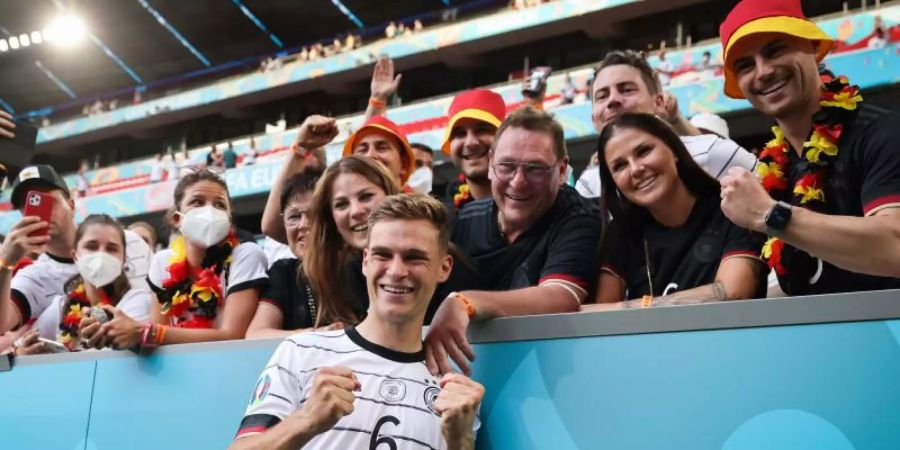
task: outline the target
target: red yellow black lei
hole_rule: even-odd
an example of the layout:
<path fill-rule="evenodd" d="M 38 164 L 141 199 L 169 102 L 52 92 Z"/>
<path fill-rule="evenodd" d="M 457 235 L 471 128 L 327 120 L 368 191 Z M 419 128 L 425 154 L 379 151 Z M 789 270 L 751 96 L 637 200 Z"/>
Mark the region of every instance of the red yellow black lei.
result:
<path fill-rule="evenodd" d="M 756 171 L 765 189 L 773 199 L 786 202 L 815 211 L 821 211 L 826 204 L 824 186 L 829 174 L 829 166 L 837 157 L 839 140 L 846 124 L 863 99 L 857 86 L 851 86 L 846 76 L 834 78 L 823 74 L 820 102 L 821 109 L 813 116 L 813 129 L 800 154 L 801 170 L 793 186 L 789 186 L 786 176 L 789 170 L 791 149 L 779 127 L 773 127 L 774 139 L 770 141 L 761 153 Z M 791 261 L 801 251 L 785 243 L 777 237 L 769 237 L 762 250 L 762 256 L 780 277 L 788 275 L 787 261 Z"/>
<path fill-rule="evenodd" d="M 162 314 L 169 319 L 174 326 L 185 328 L 214 328 L 216 315 L 223 300 L 220 277 L 232 263 L 232 250 L 240 244 L 233 228 L 224 241 L 216 246 L 209 248 L 201 270 L 193 281 L 190 276 L 190 267 L 187 260 L 184 237 L 179 235 L 171 245 L 172 254 L 169 260 L 168 272 L 170 277 L 162 282 L 162 289 L 157 298 L 162 307 Z"/>
<path fill-rule="evenodd" d="M 64 345 L 71 351 L 76 351 L 74 338 L 78 336 L 80 323 L 82 318 L 82 308 L 89 308 L 93 306 L 87 296 L 83 281 L 68 295 L 63 311 L 63 316 L 59 326 L 60 330 L 58 341 Z M 100 295 L 100 305 L 112 305 L 110 298 L 105 289 L 99 289 Z"/>
<path fill-rule="evenodd" d="M 460 174 L 458 178 L 459 184 L 457 189 L 457 193 L 453 196 L 453 203 L 457 212 L 464 206 L 475 199 L 472 196 L 466 179 L 464 174 Z"/>

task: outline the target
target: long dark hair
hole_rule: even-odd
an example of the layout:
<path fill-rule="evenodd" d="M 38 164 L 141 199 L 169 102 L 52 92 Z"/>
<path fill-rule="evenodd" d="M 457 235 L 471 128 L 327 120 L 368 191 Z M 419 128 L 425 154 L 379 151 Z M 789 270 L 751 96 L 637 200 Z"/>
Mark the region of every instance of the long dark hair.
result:
<path fill-rule="evenodd" d="M 342 283 L 339 276 L 350 255 L 357 251 L 348 246 L 339 233 L 333 218 L 331 204 L 332 186 L 337 177 L 343 174 L 357 174 L 382 189 L 386 196 L 400 193 L 401 189 L 396 180 L 381 163 L 367 157 L 355 155 L 345 157 L 328 167 L 316 185 L 310 207 L 310 230 L 307 236 L 303 257 L 303 269 L 320 303 L 319 316 L 316 320 L 317 326 L 340 321 L 355 324 L 358 320 L 348 304 L 349 298 L 346 283 Z"/>
<path fill-rule="evenodd" d="M 654 115 L 639 113 L 626 113 L 616 118 L 605 127 L 599 136 L 597 148 L 599 163 L 599 173 L 602 193 L 603 219 L 608 224 L 610 220 L 627 229 L 641 229 L 650 213 L 644 208 L 629 201 L 619 190 L 615 184 L 605 158 L 605 154 L 608 143 L 619 131 L 626 129 L 638 130 L 653 136 L 662 141 L 676 156 L 676 168 L 679 178 L 688 190 L 696 197 L 718 194 L 720 187 L 719 183 L 697 164 L 679 137 L 669 125 Z M 605 231 L 610 227 L 604 227 Z"/>
<path fill-rule="evenodd" d="M 117 233 L 121 240 L 121 246 L 123 253 L 123 264 L 127 260 L 125 231 L 121 223 L 111 216 L 104 214 L 93 214 L 86 217 L 84 221 L 79 225 L 76 231 L 75 246 L 81 241 L 88 227 L 97 225 L 108 226 L 117 230 Z M 111 301 L 115 306 L 124 294 L 131 289 L 131 287 L 123 266 L 123 271 L 113 282 L 106 286 L 101 287 L 109 297 Z M 71 294 L 83 281 L 80 274 L 77 274 L 64 283 L 64 290 L 67 295 Z"/>

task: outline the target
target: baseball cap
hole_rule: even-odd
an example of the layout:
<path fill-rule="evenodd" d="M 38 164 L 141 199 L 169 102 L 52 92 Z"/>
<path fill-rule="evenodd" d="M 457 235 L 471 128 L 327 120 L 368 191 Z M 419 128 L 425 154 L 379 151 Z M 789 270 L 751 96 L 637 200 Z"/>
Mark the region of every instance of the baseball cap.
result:
<path fill-rule="evenodd" d="M 506 105 L 502 97 L 493 91 L 482 89 L 474 89 L 459 94 L 455 96 L 448 111 L 449 119 L 442 143 L 441 150 L 446 155 L 450 155 L 450 138 L 453 127 L 459 120 L 468 118 L 482 121 L 490 124 L 495 127 L 499 127 L 506 115 Z"/>
<path fill-rule="evenodd" d="M 720 35 L 723 51 L 725 85 L 724 90 L 726 95 L 732 98 L 744 98 L 731 67 L 732 48 L 740 41 L 762 33 L 780 33 L 809 40 L 817 43 L 816 61 L 820 62 L 826 56 L 833 46 L 833 38 L 804 16 L 799 0 L 741 0 L 730 12 L 720 27 Z"/>
<path fill-rule="evenodd" d="M 724 138 L 729 138 L 729 128 L 727 123 L 724 119 L 717 115 L 709 113 L 699 113 L 690 118 L 690 123 L 699 129 L 709 131 Z"/>
<path fill-rule="evenodd" d="M 62 190 L 67 197 L 71 197 L 71 193 L 65 181 L 55 170 L 51 165 L 33 165 L 23 168 L 15 178 L 11 193 L 11 200 L 14 207 L 19 210 L 23 205 L 23 200 L 25 195 L 28 191 L 37 187 L 42 187 Z"/>

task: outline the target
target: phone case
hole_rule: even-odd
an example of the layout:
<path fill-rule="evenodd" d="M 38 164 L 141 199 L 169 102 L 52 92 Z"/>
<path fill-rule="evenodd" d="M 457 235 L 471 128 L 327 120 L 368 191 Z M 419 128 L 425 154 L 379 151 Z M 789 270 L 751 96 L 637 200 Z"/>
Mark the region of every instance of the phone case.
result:
<path fill-rule="evenodd" d="M 31 191 L 27 193 L 25 204 L 23 211 L 23 216 L 37 216 L 43 221 L 50 222 L 54 202 L 54 198 L 49 194 L 38 191 Z M 49 226 L 30 234 L 30 236 L 43 236 L 49 234 Z"/>

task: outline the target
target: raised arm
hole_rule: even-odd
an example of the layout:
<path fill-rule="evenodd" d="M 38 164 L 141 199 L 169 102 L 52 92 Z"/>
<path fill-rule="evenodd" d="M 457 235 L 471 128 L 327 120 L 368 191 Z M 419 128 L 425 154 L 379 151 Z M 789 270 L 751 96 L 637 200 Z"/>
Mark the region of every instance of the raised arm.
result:
<path fill-rule="evenodd" d="M 374 67 L 371 84 L 371 94 L 363 121 L 367 121 L 372 117 L 376 115 L 384 115 L 387 109 L 387 103 L 391 96 L 395 94 L 402 78 L 401 73 L 395 76 L 393 60 L 388 57 L 379 57 Z"/>
<path fill-rule="evenodd" d="M 13 303 L 11 291 L 12 271 L 16 264 L 29 252 L 41 252 L 50 239 L 48 235 L 31 237 L 30 234 L 48 226 L 47 222 L 43 222 L 36 216 L 26 216 L 17 223 L 0 247 L 0 333 L 13 329 L 25 322 L 28 318 L 20 317 L 20 313 Z"/>
<path fill-rule="evenodd" d="M 338 130 L 335 119 L 317 115 L 313 115 L 306 118 L 299 130 L 297 137 L 291 146 L 291 154 L 273 184 L 266 203 L 261 222 L 261 229 L 265 235 L 283 244 L 287 243 L 283 222 L 280 216 L 281 210 L 280 199 L 284 181 L 303 170 L 307 156 L 311 151 L 324 146 L 331 142 L 338 135 Z"/>

